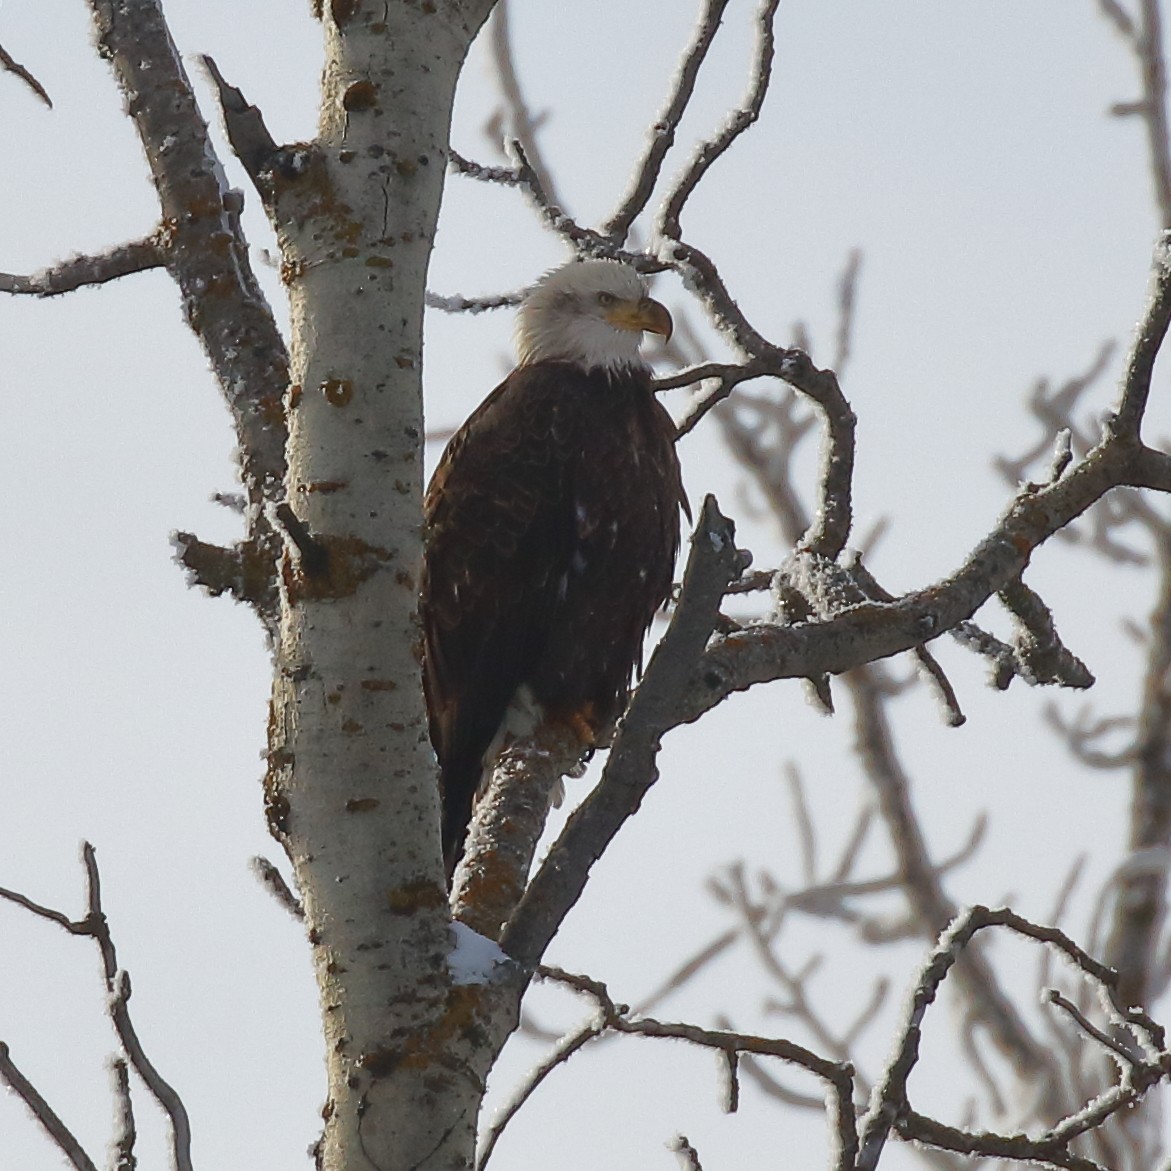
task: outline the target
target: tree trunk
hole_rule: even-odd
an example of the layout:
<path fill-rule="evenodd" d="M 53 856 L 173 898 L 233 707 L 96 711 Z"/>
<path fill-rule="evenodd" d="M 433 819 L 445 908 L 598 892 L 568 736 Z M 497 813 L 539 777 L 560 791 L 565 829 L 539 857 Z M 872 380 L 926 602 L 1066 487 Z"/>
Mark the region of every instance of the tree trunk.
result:
<path fill-rule="evenodd" d="M 438 791 L 419 678 L 416 590 L 421 550 L 422 439 L 421 352 L 425 278 L 442 191 L 454 89 L 470 42 L 492 2 L 416 4 L 334 0 L 323 14 L 326 46 L 320 138 L 302 150 L 286 148 L 286 173 L 274 177 L 272 201 L 292 308 L 287 506 L 279 510 L 288 538 L 281 568 L 281 619 L 273 688 L 266 798 L 270 825 L 289 853 L 302 895 L 321 996 L 328 1064 L 327 1122 L 317 1161 L 327 1170 L 467 1167 L 473 1156 L 477 1110 L 492 1052 L 473 1062 L 456 1056 L 458 1035 L 469 1030 L 482 988 L 454 986 L 447 965 L 450 920 L 439 839 Z"/>

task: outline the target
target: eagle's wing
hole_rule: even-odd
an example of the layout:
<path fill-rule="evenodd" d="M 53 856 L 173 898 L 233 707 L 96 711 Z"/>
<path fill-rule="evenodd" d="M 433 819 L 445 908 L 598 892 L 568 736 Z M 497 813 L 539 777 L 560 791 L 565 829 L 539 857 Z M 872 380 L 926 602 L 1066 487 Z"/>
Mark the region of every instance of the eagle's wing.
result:
<path fill-rule="evenodd" d="M 433 741 L 439 761 L 444 788 L 443 848 L 450 868 L 459 854 L 480 779 L 483 754 L 491 743 L 518 688 L 542 651 L 551 613 L 557 603 L 558 578 L 571 553 L 574 531 L 572 505 L 566 505 L 565 479 L 575 437 L 581 435 L 581 397 L 559 387 L 556 369 L 545 366 L 517 368 L 483 403 L 451 440 L 434 474 L 425 499 L 426 551 L 422 581 L 424 673 Z"/>

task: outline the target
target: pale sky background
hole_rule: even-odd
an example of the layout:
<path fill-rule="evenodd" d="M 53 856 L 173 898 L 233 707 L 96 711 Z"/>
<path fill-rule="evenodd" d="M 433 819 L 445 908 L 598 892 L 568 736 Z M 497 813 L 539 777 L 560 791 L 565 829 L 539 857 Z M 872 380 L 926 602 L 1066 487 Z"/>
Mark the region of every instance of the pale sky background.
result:
<path fill-rule="evenodd" d="M 230 541 L 239 521 L 208 498 L 234 488 L 231 425 L 167 277 L 155 272 L 51 302 L 0 299 L 0 787 L 0 884 L 79 915 L 81 838 L 96 843 L 121 963 L 133 974 L 137 1030 L 192 1114 L 197 1167 L 265 1171 L 306 1168 L 324 1093 L 315 990 L 302 934 L 248 874 L 250 854 L 280 855 L 263 826 L 259 784 L 269 670 L 258 625 L 244 608 L 191 591 L 169 558 L 172 529 Z M 1108 337 L 1124 345 L 1141 308 L 1155 224 L 1141 125 L 1108 118 L 1109 104 L 1138 96 L 1131 59 L 1089 0 L 785 0 L 778 22 L 775 81 L 760 124 L 719 163 L 685 215 L 685 231 L 714 258 L 756 326 L 782 341 L 801 318 L 828 361 L 838 274 L 851 247 L 865 249 L 854 356 L 845 387 L 858 415 L 857 531 L 886 516 L 893 526 L 869 563 L 889 590 L 918 588 L 952 571 L 1010 498 L 991 461 L 1031 446 L 1036 435 L 1022 402 L 1035 379 L 1079 373 Z M 607 981 L 617 999 L 634 1002 L 730 921 L 704 890 L 705 877 L 737 859 L 792 886 L 800 877 L 781 766 L 790 759 L 803 770 L 829 861 L 863 786 L 849 759 L 850 716 L 819 717 L 792 683 L 740 695 L 664 744 L 661 782 L 600 867 L 548 958 Z M 949 731 L 921 688 L 897 703 L 899 742 L 936 855 L 953 853 L 982 809 L 994 820 L 979 858 L 948 879 L 957 900 L 1000 902 L 1043 919 L 1075 854 L 1091 854 L 1071 930 L 1083 931 L 1095 888 L 1118 862 L 1127 816 L 1124 779 L 1080 771 L 1038 719 L 1049 698 L 1072 715 L 1088 697 L 987 690 L 982 664 L 950 645 L 940 648 L 970 722 Z M 139 147 L 106 66 L 95 56 L 81 0 L 9 0 L 0 7 L 0 44 L 36 73 L 56 102 L 48 112 L 14 78 L 0 75 L 0 270 L 21 271 L 146 234 L 158 213 Z M 623 1038 L 582 1054 L 541 1088 L 495 1152 L 494 1168 L 674 1169 L 666 1141 L 686 1132 L 707 1168 L 824 1165 L 824 1117 L 783 1112 L 746 1083 L 739 1115 L 719 1114 L 715 1058 L 682 1047 Z M 535 109 L 552 111 L 542 140 L 571 210 L 588 222 L 611 210 L 664 96 L 698 3 L 513 0 L 518 59 Z M 0 905 L 0 1038 L 95 1156 L 102 1156 L 111 1121 L 103 1062 L 112 1048 L 93 946 Z M 313 135 L 320 37 L 305 0 L 169 0 L 172 31 L 187 60 L 207 51 L 258 106 L 278 139 Z M 1039 552 L 1026 578 L 1053 606 L 1065 639 L 1100 678 L 1088 700 L 1104 715 L 1133 707 L 1139 662 L 1118 621 L 1150 610 L 1151 577 L 1055 546 Z M 517 288 L 566 255 L 517 194 L 450 179 L 432 269 L 432 288 L 469 295 Z M 458 424 L 508 367 L 510 314 L 428 319 L 425 381 L 430 426 Z M 872 1075 L 890 1044 L 899 1002 L 925 949 L 918 942 L 851 959 L 847 934 L 799 922 L 786 937 L 786 959 L 828 954 L 814 993 L 827 1016 L 866 1001 L 874 973 L 888 971 L 897 991 L 863 1051 Z M 803 1036 L 760 1006 L 770 988 L 743 947 L 658 1011 L 662 1017 Z M 753 7 L 734 0 L 668 174 L 744 92 Z M 739 477 L 709 427 L 681 447 L 691 497 L 715 490 L 762 568 L 784 553 L 738 492 Z M 459 93 L 453 143 L 466 155 L 496 161 L 481 128 L 497 96 L 484 52 L 475 50 Z M 0 1096 L 0 1167 L 48 1171 L 62 1164 L 14 1098 Z M 587 1011 L 564 994 L 540 990 L 532 999 L 543 1024 L 568 1028 Z M 492 1090 L 495 1103 L 544 1050 L 523 1040 L 506 1052 Z M 928 1109 L 951 1077 L 943 1044 L 911 1088 Z M 280 290 L 258 253 L 271 243 L 252 191 L 246 191 L 256 261 L 283 320 Z M 141 1167 L 165 1166 L 159 1128 L 140 1097 Z M 1166 378 L 1158 379 L 1147 437 L 1169 432 Z M 998 946 L 1028 999 L 1035 957 Z M 1105 409 L 1121 356 L 1087 406 Z M 678 310 L 683 290 L 664 279 L 656 293 Z M 866 874 L 885 873 L 888 858 L 875 848 Z M 892 1149 L 883 1167 L 922 1165 Z"/>

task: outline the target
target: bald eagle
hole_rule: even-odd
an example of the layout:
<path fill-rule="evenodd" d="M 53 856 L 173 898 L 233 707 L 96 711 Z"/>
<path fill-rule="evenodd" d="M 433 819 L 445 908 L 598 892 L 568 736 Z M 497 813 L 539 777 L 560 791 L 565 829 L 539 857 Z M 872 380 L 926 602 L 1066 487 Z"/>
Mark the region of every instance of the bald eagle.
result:
<path fill-rule="evenodd" d="M 425 685 L 431 737 L 440 768 L 443 806 L 443 846 L 449 879 L 459 859 L 482 776 L 511 736 L 529 735 L 547 720 L 571 730 L 586 753 L 622 712 L 647 628 L 669 593 L 680 537 L 680 509 L 688 510 L 674 444 L 674 424 L 652 393 L 650 370 L 639 354 L 644 330 L 669 337 L 673 325 L 666 307 L 648 296 L 644 281 L 632 267 L 611 260 L 573 262 L 544 276 L 524 298 L 515 328 L 519 364 L 469 418 L 447 445 L 425 496 L 425 554 L 421 588 Z"/>

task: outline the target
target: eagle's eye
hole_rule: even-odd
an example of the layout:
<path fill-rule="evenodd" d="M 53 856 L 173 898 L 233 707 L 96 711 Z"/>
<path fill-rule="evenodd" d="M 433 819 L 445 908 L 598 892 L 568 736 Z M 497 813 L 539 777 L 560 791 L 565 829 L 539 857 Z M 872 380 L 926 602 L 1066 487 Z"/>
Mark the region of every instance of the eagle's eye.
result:
<path fill-rule="evenodd" d="M 607 292 L 598 292 L 596 299 L 598 304 L 604 308 L 610 307 L 617 303 L 618 298 L 614 294 Z"/>

